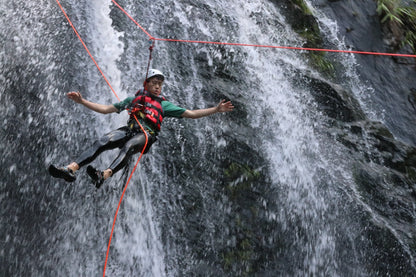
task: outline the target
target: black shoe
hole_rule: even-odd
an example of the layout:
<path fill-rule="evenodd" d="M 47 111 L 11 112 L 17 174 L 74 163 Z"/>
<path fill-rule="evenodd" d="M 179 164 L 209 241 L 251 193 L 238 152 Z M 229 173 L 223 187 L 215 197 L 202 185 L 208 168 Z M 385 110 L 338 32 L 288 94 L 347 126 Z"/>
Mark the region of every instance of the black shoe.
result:
<path fill-rule="evenodd" d="M 86 170 L 87 170 L 87 174 L 92 178 L 93 182 L 98 190 L 101 186 L 105 180 L 103 174 L 103 172 L 95 169 L 95 168 L 90 165 L 89 165 Z"/>
<path fill-rule="evenodd" d="M 48 170 L 51 176 L 56 177 L 54 178 L 59 178 L 63 179 L 68 182 L 74 182 L 76 179 L 76 177 L 73 171 L 67 167 L 55 167 L 54 165 L 50 165 Z"/>

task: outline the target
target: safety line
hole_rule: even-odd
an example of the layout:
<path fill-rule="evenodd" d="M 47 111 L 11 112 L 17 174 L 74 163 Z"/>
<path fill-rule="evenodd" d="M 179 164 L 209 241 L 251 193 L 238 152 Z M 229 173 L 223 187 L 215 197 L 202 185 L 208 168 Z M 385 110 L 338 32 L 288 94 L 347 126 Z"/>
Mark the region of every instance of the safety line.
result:
<path fill-rule="evenodd" d="M 154 39 L 153 36 L 150 35 L 136 20 L 119 5 L 116 1 L 112 0 L 113 3 L 123 12 L 140 28 L 145 34 L 149 36 L 150 39 Z"/>
<path fill-rule="evenodd" d="M 134 119 L 138 122 L 140 127 L 142 131 L 145 135 L 145 144 L 141 153 L 130 175 L 124 188 L 117 207 L 113 221 L 112 227 L 108 244 L 106 256 L 103 273 L 103 277 L 105 277 L 106 270 L 107 264 L 110 248 L 111 243 L 114 230 L 117 217 L 124 195 L 127 189 L 128 184 L 129 184 L 136 169 L 143 155 L 148 143 L 148 137 L 147 133 L 139 122 L 136 116 L 133 113 Z"/>
<path fill-rule="evenodd" d="M 117 217 L 123 198 L 128 186 L 137 167 L 145 151 L 148 144 L 148 137 L 147 133 L 135 115 L 133 115 L 136 121 L 140 127 L 145 136 L 145 144 L 137 161 L 125 185 L 116 210 L 114 217 L 107 249 L 103 273 L 103 277 L 105 277 L 106 270 L 108 259 L 110 248 L 114 230 Z M 117 94 L 106 77 L 90 52 L 68 16 L 59 1 L 60 0 L 56 0 L 56 1 L 64 15 L 82 44 L 89 55 L 112 91 L 118 100 L 120 100 Z"/>
<path fill-rule="evenodd" d="M 311 51 L 327 52 L 346 53 L 356 54 L 371 55 L 388 56 L 405 57 L 416 58 L 416 55 L 409 54 L 387 53 L 366 51 L 344 50 L 314 48 L 296 47 L 284 46 L 264 45 L 258 44 L 235 43 L 225 42 L 205 41 L 195 40 L 173 39 L 163 38 L 155 38 L 148 32 L 124 9 L 114 0 L 111 1 L 124 13 L 144 32 L 148 35 L 149 39 L 159 41 L 174 42 L 191 43 L 222 45 L 238 46 L 253 47 L 263 48 L 286 49 L 292 50 Z"/>
<path fill-rule="evenodd" d="M 92 55 L 88 48 L 84 42 L 73 24 L 59 1 L 60 0 L 56 0 L 56 1 L 67 20 L 70 25 L 80 41 L 98 69 L 101 74 L 106 82 L 109 86 L 116 98 L 120 101 L 120 99 L 108 80 L 104 74 L 96 61 Z"/>
<path fill-rule="evenodd" d="M 105 277 L 105 275 L 107 264 L 113 233 L 118 212 L 124 195 L 128 185 L 146 149 L 148 144 L 148 137 L 147 133 L 142 125 L 139 121 L 133 111 L 131 114 L 134 118 L 140 127 L 145 136 L 145 143 L 140 155 L 133 169 L 123 190 L 113 221 L 113 223 L 108 244 L 106 256 L 103 273 L 103 277 Z M 147 64 L 146 76 L 145 80 L 147 80 L 150 66 L 150 63 L 152 59 L 152 53 L 154 45 L 154 40 L 153 43 L 149 48 L 150 54 L 149 52 L 148 66 Z"/>
<path fill-rule="evenodd" d="M 373 52 L 364 51 L 346 50 L 327 49 L 315 48 L 296 47 L 284 46 L 262 45 L 256 44 L 234 43 L 223 42 L 207 41 L 187 40 L 177 39 L 155 38 L 153 39 L 157 41 L 178 42 L 206 44 L 224 45 L 241 46 L 255 47 L 264 48 L 268 48 L 287 49 L 294 50 L 315 51 L 328 52 L 347 53 L 358 54 L 371 55 L 392 56 L 405 57 L 409 57 L 416 58 L 416 55 L 408 54 L 391 53 Z"/>

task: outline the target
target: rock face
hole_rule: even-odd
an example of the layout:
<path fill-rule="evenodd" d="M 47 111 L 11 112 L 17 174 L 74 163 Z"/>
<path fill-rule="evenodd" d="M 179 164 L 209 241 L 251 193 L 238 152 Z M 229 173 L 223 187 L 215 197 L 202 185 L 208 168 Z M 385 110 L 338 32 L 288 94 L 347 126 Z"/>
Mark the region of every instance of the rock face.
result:
<path fill-rule="evenodd" d="M 304 47 L 317 47 L 322 46 L 323 40 L 321 36 L 319 26 L 317 21 L 311 12 L 308 8 L 303 0 L 290 1 L 286 0 L 281 1 L 271 0 L 271 2 L 278 6 L 284 13 L 288 22 L 297 33 L 306 38 L 306 43 L 305 41 Z"/>
<path fill-rule="evenodd" d="M 409 58 L 396 58 L 368 55 L 356 55 L 355 57 L 359 65 L 357 69 L 362 81 L 372 87 L 374 91 L 370 97 L 371 101 L 383 117 L 386 125 L 396 138 L 412 145 L 416 145 L 416 126 L 414 123 L 416 119 L 416 111 L 414 107 L 414 93 L 416 85 L 416 64 L 415 59 Z M 380 23 L 380 19 L 376 11 L 376 1 L 356 1 L 352 2 L 340 1 L 318 1 L 318 6 L 328 14 L 330 18 L 336 19 L 339 29 L 339 37 L 344 38 L 347 46 L 354 50 L 391 53 L 395 51 L 390 43 L 391 34 L 388 28 L 384 28 Z M 409 50 L 408 54 L 412 54 Z"/>
<path fill-rule="evenodd" d="M 362 143 L 363 139 L 370 144 L 372 149 L 381 154 L 374 154 L 373 158 L 377 155 L 376 161 L 388 167 L 405 175 L 409 182 L 415 182 L 416 162 L 415 156 L 416 130 L 415 123 L 416 117 L 416 73 L 413 60 L 407 60 L 392 58 L 358 55 L 357 60 L 359 64 L 358 70 L 363 81 L 370 83 L 374 90 L 373 100 L 381 109 L 385 110 L 385 123 L 370 121 L 365 115 L 352 92 L 334 83 L 306 72 L 298 72 L 299 77 L 294 80 L 295 84 L 301 87 L 306 85 L 313 88 L 313 96 L 319 105 L 319 107 L 326 115 L 335 120 L 334 124 L 340 126 L 346 132 L 339 135 L 339 139 L 347 146 L 356 151 L 364 150 Z M 371 1 L 348 3 L 336 0 L 327 1 L 323 0 L 316 4 L 333 18 L 337 18 L 341 37 L 345 37 L 345 42 L 354 50 L 378 52 L 392 52 L 388 38 L 392 35 L 389 28 L 383 28 L 376 10 L 376 3 Z M 271 1 L 284 11 L 288 22 L 292 25 L 293 29 L 302 34 L 307 33 L 304 47 L 323 47 L 324 44 L 317 19 L 311 13 L 304 2 L 300 1 Z M 352 140 L 350 136 L 357 136 Z"/>
<path fill-rule="evenodd" d="M 416 64 L 415 59 L 379 56 L 375 55 L 355 55 L 358 66 L 357 70 L 362 82 L 373 89 L 368 98 L 371 104 L 384 119 L 386 126 L 396 138 L 414 146 L 416 145 L 416 127 L 414 123 L 416 119 Z M 376 11 L 377 7 L 375 1 L 357 1 L 353 3 L 335 0 L 320 0 L 313 4 L 326 14 L 329 18 L 334 19 L 339 27 L 338 37 L 343 38 L 347 47 L 353 50 L 374 52 L 391 53 L 395 52 L 396 44 L 392 43 L 392 29 L 380 24 L 380 18 Z M 284 13 L 287 21 L 305 40 L 304 47 L 331 48 L 337 47 L 327 43 L 319 27 L 319 21 L 308 8 L 302 0 L 294 1 L 273 1 Z M 307 53 L 313 66 L 322 72 L 333 70 L 333 66 L 324 56 L 313 53 Z M 401 51 L 409 50 L 407 54 L 412 54 L 409 48 L 405 48 Z"/>
<path fill-rule="evenodd" d="M 416 153 L 416 147 L 404 143 L 396 139 L 386 126 L 382 123 L 369 120 L 365 115 L 357 101 L 351 96 L 350 92 L 346 91 L 341 87 L 335 84 L 321 78 L 299 73 L 299 78 L 295 79 L 297 85 L 302 86 L 306 84 L 314 89 L 313 96 L 317 103 L 320 110 L 333 120 L 331 124 L 336 128 L 338 135 L 337 139 L 352 150 L 358 153 L 362 153 L 371 152 L 363 159 L 369 162 L 375 162 L 381 165 L 388 167 L 407 181 L 413 193 L 416 192 Z"/>
<path fill-rule="evenodd" d="M 313 89 L 312 93 L 320 110 L 330 118 L 328 127 L 329 133 L 335 134 L 337 140 L 350 149 L 352 156 L 356 157 L 354 168 L 355 183 L 365 202 L 373 209 L 379 212 L 382 217 L 390 218 L 402 226 L 412 225 L 414 221 L 412 204 L 416 199 L 416 115 L 416 82 L 415 60 L 373 56 L 357 55 L 356 59 L 359 65 L 357 69 L 362 81 L 374 89 L 370 97 L 372 105 L 383 115 L 384 122 L 370 120 L 363 111 L 358 100 L 349 89 L 327 79 L 316 76 L 308 72 L 298 72 L 298 76 L 293 82 L 300 87 L 308 86 Z M 380 52 L 393 52 L 387 39 L 390 35 L 387 28 L 383 28 L 376 12 L 376 4 L 372 1 L 318 1 L 317 5 L 333 18 L 337 20 L 340 32 L 339 37 L 344 37 L 346 44 L 354 50 Z M 295 30 L 304 30 L 309 25 L 314 36 L 320 35 L 316 18 L 302 9 L 300 4 L 284 1 L 287 18 Z M 392 241 L 390 231 L 380 227 L 374 227 L 368 241 L 372 247 L 395 248 Z M 311 45 L 315 47 L 325 47 L 324 39 L 310 39 L 304 46 Z M 416 233 L 411 232 L 404 239 L 414 250 Z M 408 263 L 400 257 L 403 253 L 393 252 L 398 265 Z M 381 265 L 374 266 L 376 271 L 384 272 L 388 270 Z M 389 256 L 369 258 L 388 261 Z M 303 14 L 304 19 L 296 21 Z"/>

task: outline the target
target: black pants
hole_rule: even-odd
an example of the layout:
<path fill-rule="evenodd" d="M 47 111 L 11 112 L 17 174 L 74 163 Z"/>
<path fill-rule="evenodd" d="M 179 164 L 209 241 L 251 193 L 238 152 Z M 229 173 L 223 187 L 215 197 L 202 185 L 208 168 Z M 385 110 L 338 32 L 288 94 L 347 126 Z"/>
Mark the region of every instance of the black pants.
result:
<path fill-rule="evenodd" d="M 118 148 L 120 148 L 119 154 L 108 168 L 112 170 L 113 174 L 123 168 L 127 163 L 129 159 L 133 154 L 140 153 L 145 145 L 146 138 L 143 132 L 131 130 L 129 127 L 125 126 L 106 134 L 94 143 L 91 147 L 81 154 L 75 162 L 81 167 L 93 161 L 98 155 L 107 150 Z M 151 146 L 156 141 L 156 137 L 148 134 L 148 142 L 144 153 L 147 153 Z"/>

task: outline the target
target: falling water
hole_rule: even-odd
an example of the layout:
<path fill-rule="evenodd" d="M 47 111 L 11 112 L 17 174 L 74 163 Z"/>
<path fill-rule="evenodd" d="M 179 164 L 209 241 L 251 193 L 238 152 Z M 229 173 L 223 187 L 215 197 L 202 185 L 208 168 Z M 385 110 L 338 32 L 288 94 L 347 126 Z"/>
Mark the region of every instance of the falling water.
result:
<path fill-rule="evenodd" d="M 212 107 L 224 98 L 232 100 L 236 108 L 234 112 L 195 120 L 167 119 L 157 142 L 140 163 L 121 205 L 108 258 L 107 276 L 365 276 L 415 274 L 414 234 L 412 230 L 415 208 L 406 185 L 408 181 L 377 163 L 376 158 L 384 155 L 371 145 L 372 139 L 365 127 L 354 151 L 338 137 L 356 137 L 356 132 L 343 133 L 346 129 L 357 130 L 353 123 L 334 123 L 313 96 L 316 89 L 310 80 L 320 80 L 326 84 L 332 84 L 309 64 L 303 53 L 286 50 L 165 42 L 156 42 L 151 65 L 167 74 L 163 93 L 169 101 L 189 109 Z M 1 271 L 7 276 L 94 276 L 102 274 L 113 217 L 125 183 L 136 159 L 122 172 L 118 173 L 99 190 L 92 186 L 83 169 L 77 173 L 77 181 L 70 184 L 49 177 L 45 168 L 51 163 L 64 164 L 70 162 L 96 138 L 125 124 L 127 114 L 103 115 L 96 114 L 66 99 L 65 92 L 80 91 L 85 98 L 100 103 L 116 103 L 116 99 L 66 21 L 55 1 L 16 1 L 2 4 L 1 50 L 0 101 L 2 106 L 1 161 Z M 292 28 L 276 1 L 159 1 L 125 1 L 120 3 L 135 19 L 155 37 L 277 45 L 302 46 L 303 40 Z M 140 88 L 147 65 L 149 41 L 146 35 L 109 0 L 95 1 L 62 1 L 63 6 L 119 97 L 123 99 Z M 340 83 L 359 104 L 369 122 L 381 117 L 361 91 L 371 92 L 372 88 L 359 80 L 354 57 L 345 55 L 331 58 L 343 63 L 340 74 L 346 81 Z M 342 48 L 342 39 L 336 37 L 337 25 L 316 6 L 314 11 L 328 40 Z M 96 167 L 105 168 L 117 154 L 115 149 L 104 154 L 93 163 Z M 380 188 L 367 195 L 360 182 Z M 385 199 L 392 199 L 390 209 L 379 209 Z"/>

